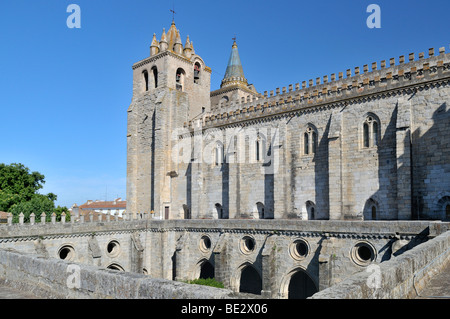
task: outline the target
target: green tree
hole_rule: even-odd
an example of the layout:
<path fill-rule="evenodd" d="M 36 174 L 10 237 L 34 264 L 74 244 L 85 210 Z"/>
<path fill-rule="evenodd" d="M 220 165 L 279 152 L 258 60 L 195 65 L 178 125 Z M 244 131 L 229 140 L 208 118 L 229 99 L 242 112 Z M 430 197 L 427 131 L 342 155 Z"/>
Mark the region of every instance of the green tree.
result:
<path fill-rule="evenodd" d="M 68 208 L 59 206 L 55 209 L 55 202 L 58 196 L 50 192 L 47 195 L 39 194 L 38 191 L 43 188 L 45 181 L 45 176 L 38 172 L 32 172 L 22 164 L 15 163 L 8 165 L 0 163 L 0 211 L 11 212 L 13 215 L 13 222 L 17 222 L 19 218 L 19 214 L 23 212 L 25 222 L 29 221 L 31 213 L 36 214 L 36 221 L 39 222 L 41 214 L 45 212 L 46 216 L 46 220 L 50 220 L 52 212 L 56 212 L 57 220 L 60 220 L 61 212 L 68 212 Z"/>

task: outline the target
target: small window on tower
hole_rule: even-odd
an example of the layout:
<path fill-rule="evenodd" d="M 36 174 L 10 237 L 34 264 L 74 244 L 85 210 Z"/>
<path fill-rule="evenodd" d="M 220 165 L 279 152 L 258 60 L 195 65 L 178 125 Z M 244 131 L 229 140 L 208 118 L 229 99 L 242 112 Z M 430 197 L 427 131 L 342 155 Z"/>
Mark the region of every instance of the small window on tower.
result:
<path fill-rule="evenodd" d="M 195 63 L 194 68 L 194 83 L 199 84 L 200 78 L 201 67 L 199 63 L 197 63 L 199 62 Z"/>
<path fill-rule="evenodd" d="M 178 68 L 176 72 L 176 89 L 180 91 L 183 91 L 184 84 L 184 80 L 185 72 L 182 68 Z"/>
<path fill-rule="evenodd" d="M 143 74 L 145 85 L 145 91 L 148 91 L 149 87 L 149 79 L 147 70 L 145 70 L 144 69 Z"/>

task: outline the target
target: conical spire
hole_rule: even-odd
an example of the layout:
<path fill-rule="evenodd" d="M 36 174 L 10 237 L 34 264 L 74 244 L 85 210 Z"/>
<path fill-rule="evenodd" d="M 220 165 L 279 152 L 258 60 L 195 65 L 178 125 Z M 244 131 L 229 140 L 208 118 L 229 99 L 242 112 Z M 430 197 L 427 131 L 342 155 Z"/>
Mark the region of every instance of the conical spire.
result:
<path fill-rule="evenodd" d="M 152 56 L 158 53 L 159 49 L 159 42 L 157 40 L 156 35 L 154 32 L 153 37 L 150 47 L 150 56 Z"/>
<path fill-rule="evenodd" d="M 238 77 L 243 78 L 244 78 L 244 74 L 243 70 L 238 51 L 238 48 L 236 42 L 234 41 L 232 48 L 226 71 L 224 78 Z"/>
<path fill-rule="evenodd" d="M 191 43 L 189 37 L 189 35 L 188 34 L 186 41 L 183 52 L 184 56 L 186 56 L 189 60 L 192 54 L 192 48 Z"/>
<path fill-rule="evenodd" d="M 231 52 L 224 78 L 222 81 L 222 86 L 226 85 L 229 82 L 233 81 L 234 83 L 239 82 L 241 82 L 246 85 L 247 84 L 247 80 L 245 78 L 244 74 L 243 69 L 239 55 L 238 48 L 235 40 L 233 43 Z"/>
<path fill-rule="evenodd" d="M 182 54 L 183 52 L 183 47 L 180 34 L 178 30 L 177 29 L 176 35 L 176 39 L 173 48 L 174 52 L 178 54 Z"/>
<path fill-rule="evenodd" d="M 166 39 L 165 27 L 164 29 L 163 27 L 163 31 L 160 42 L 160 52 L 166 51 L 168 47 L 168 43 Z"/>

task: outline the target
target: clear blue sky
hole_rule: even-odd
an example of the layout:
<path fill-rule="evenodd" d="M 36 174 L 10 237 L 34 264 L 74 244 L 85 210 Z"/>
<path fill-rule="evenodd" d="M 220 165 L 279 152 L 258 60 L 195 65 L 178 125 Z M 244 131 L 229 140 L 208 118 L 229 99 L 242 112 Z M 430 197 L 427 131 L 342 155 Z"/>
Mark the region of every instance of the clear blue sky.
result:
<path fill-rule="evenodd" d="M 241 59 L 246 77 L 261 92 L 346 70 L 414 52 L 428 52 L 429 48 L 445 47 L 449 53 L 450 30 L 448 18 L 450 4 L 448 0 L 409 1 L 405 0 L 256 1 L 242 0 L 215 1 L 87 0 L 0 0 L 0 163 L 22 163 L 28 167 L 45 175 L 46 183 L 41 193 L 53 192 L 59 196 L 57 204 L 69 207 L 74 203 L 81 204 L 90 199 L 111 199 L 126 196 L 126 111 L 131 101 L 132 89 L 132 64 L 149 56 L 149 46 L 154 32 L 160 38 L 163 27 L 170 28 L 172 16 L 169 10 L 175 5 L 175 20 L 184 42 L 188 34 L 193 42 L 196 51 L 213 70 L 211 89 L 218 89 L 225 70 L 231 48 L 232 38 L 236 33 Z M 370 29 L 366 26 L 367 6 L 373 2 L 381 7 L 381 29 Z M 68 5 L 73 3 L 81 7 L 81 29 L 69 29 L 66 25 Z"/>

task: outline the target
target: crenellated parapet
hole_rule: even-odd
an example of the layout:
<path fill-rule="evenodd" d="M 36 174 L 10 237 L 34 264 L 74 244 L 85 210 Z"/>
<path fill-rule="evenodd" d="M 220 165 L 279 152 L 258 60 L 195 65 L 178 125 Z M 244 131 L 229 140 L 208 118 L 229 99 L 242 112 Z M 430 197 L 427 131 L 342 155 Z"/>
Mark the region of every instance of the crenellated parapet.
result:
<path fill-rule="evenodd" d="M 404 55 L 400 56 L 397 62 L 395 58 L 381 61 L 379 66 L 377 62 L 358 67 L 346 70 L 344 78 L 344 72 L 319 77 L 284 87 L 264 92 L 263 96 L 253 96 L 243 97 L 234 101 L 221 101 L 219 105 L 211 108 L 214 112 L 203 116 L 203 127 L 214 127 L 276 115 L 285 115 L 295 112 L 300 114 L 316 109 L 326 109 L 339 105 L 346 105 L 354 100 L 365 99 L 377 94 L 388 95 L 392 94 L 399 90 L 412 90 L 429 85 L 433 85 L 436 81 L 448 83 L 450 76 L 450 54 L 442 47 L 437 56 L 433 48 L 429 49 L 427 59 L 424 53 L 419 53 L 417 60 L 414 53 L 410 53 L 406 59 Z M 192 123 L 188 122 L 185 126 L 192 127 Z"/>

